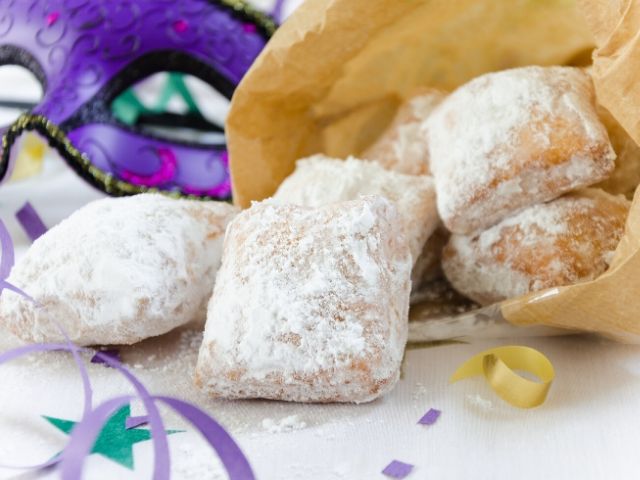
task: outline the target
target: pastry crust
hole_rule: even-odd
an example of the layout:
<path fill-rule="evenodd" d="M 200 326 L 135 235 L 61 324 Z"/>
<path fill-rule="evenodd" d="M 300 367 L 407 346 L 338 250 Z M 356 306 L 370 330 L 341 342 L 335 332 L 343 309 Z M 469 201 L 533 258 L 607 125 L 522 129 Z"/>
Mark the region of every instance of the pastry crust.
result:
<path fill-rule="evenodd" d="M 400 230 L 400 220 L 394 205 L 380 196 L 368 196 L 354 201 L 333 204 L 316 209 L 262 202 L 244 211 L 228 226 L 222 263 L 208 311 L 207 323 L 196 369 L 196 383 L 211 395 L 226 398 L 261 398 L 308 402 L 368 402 L 389 391 L 396 383 L 407 337 L 411 262 L 409 250 Z"/>
<path fill-rule="evenodd" d="M 444 100 L 425 123 L 430 155 L 431 168 L 435 179 L 439 213 L 448 229 L 455 233 L 467 234 L 484 229 L 533 204 L 551 200 L 565 193 L 604 180 L 614 168 L 615 154 L 596 111 L 594 89 L 590 77 L 580 69 L 569 67 L 525 67 L 483 75 L 462 86 Z"/>
<path fill-rule="evenodd" d="M 595 279 L 607 269 L 619 242 L 624 233 L 624 227 L 630 204 L 623 196 L 614 196 L 597 189 L 586 189 L 562 197 L 551 202 L 533 206 L 476 235 L 452 235 L 443 253 L 443 269 L 447 278 L 458 291 L 479 303 L 486 305 L 547 288 L 572 284 L 577 282 Z"/>
<path fill-rule="evenodd" d="M 36 240 L 22 259 L 13 268 L 9 281 L 25 291 L 38 302 L 39 307 L 13 292 L 4 292 L 0 299 L 0 322 L 16 335 L 27 342 L 46 342 L 65 341 L 57 325 L 61 325 L 74 343 L 84 345 L 132 344 L 146 338 L 162 334 L 191 321 L 205 319 L 206 309 L 222 254 L 222 244 L 226 225 L 237 212 L 236 208 L 226 203 L 178 200 L 158 194 L 142 194 L 130 197 L 102 199 L 88 204 Z"/>
<path fill-rule="evenodd" d="M 374 144 L 369 147 L 362 155 L 363 159 L 376 162 L 387 169 L 410 175 L 425 175 L 430 174 L 428 149 L 426 136 L 421 127 L 422 123 L 427 119 L 439 103 L 445 98 L 446 94 L 440 90 L 429 88 L 421 88 L 406 100 L 400 107 L 390 126 L 383 133 Z"/>
<path fill-rule="evenodd" d="M 426 176 L 409 176 L 386 170 L 377 164 L 352 158 L 341 160 L 319 155 L 297 161 L 296 170 L 280 185 L 272 200 L 279 204 L 291 204 L 309 207 L 318 207 L 338 202 L 358 199 L 361 195 L 381 195 L 395 203 L 402 220 L 402 224 L 414 261 L 418 258 L 425 243 L 439 224 L 433 178 Z"/>

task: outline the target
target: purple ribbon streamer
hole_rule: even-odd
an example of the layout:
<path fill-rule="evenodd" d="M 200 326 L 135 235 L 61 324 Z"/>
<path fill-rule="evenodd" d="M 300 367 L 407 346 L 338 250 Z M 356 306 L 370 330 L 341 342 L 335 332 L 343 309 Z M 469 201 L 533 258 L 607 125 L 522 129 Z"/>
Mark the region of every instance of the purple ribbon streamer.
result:
<path fill-rule="evenodd" d="M 148 423 L 148 416 L 144 415 L 145 416 L 133 416 L 127 417 L 125 421 L 125 425 L 126 429 L 132 429 Z"/>
<path fill-rule="evenodd" d="M 31 203 L 27 201 L 14 215 L 32 241 L 34 241 L 48 231 L 46 226 Z"/>
<path fill-rule="evenodd" d="M 103 361 L 119 371 L 130 381 L 147 409 L 154 448 L 154 480 L 169 480 L 170 466 L 167 435 L 156 404 L 159 401 L 168 405 L 196 427 L 219 456 L 231 480 L 254 480 L 255 476 L 247 459 L 237 444 L 224 428 L 199 407 L 179 399 L 165 396 L 152 396 L 140 381 L 125 367 L 120 364 L 117 360 L 98 352 Z M 27 469 L 42 469 L 60 463 L 62 480 L 76 480 L 81 477 L 85 460 L 89 454 L 104 424 L 114 412 L 135 397 L 130 395 L 118 397 L 105 402 L 94 409 L 91 408 L 92 394 L 88 373 L 79 355 L 80 351 L 92 351 L 88 349 L 82 349 L 70 342 L 66 344 L 37 344 L 17 348 L 0 355 L 1 364 L 31 353 L 51 351 L 66 351 L 71 352 L 80 370 L 83 381 L 85 403 L 83 416 L 73 429 L 68 443 L 61 455 L 35 466 L 0 466 L 4 468 Z"/>
<path fill-rule="evenodd" d="M 125 367 L 116 360 L 98 351 L 95 356 L 100 357 L 106 364 L 116 369 L 127 378 L 134 388 L 146 408 L 153 440 L 154 454 L 154 480 L 169 480 L 170 472 L 170 466 L 168 440 L 162 419 L 152 397 L 144 385 Z M 96 410 L 82 423 L 83 427 L 79 429 L 80 424 L 76 424 L 71 434 L 69 442 L 62 454 L 61 469 L 61 480 L 76 480 L 81 478 L 85 460 L 89 454 L 96 439 L 106 419 L 101 421 L 105 410 L 101 410 L 95 415 Z M 84 443 L 88 434 L 92 435 L 92 439 L 88 445 Z"/>
<path fill-rule="evenodd" d="M 254 480 L 255 477 L 248 461 L 239 447 L 225 429 L 217 422 L 202 410 L 194 405 L 176 398 L 161 396 L 157 396 L 153 398 L 168 405 L 190 422 L 193 426 L 197 428 L 211 446 L 217 453 L 229 475 L 230 480 Z"/>
<path fill-rule="evenodd" d="M 273 6 L 271 14 L 272 18 L 279 24 L 282 24 L 283 10 L 285 0 L 275 0 L 274 6 Z"/>
<path fill-rule="evenodd" d="M 62 452 L 60 465 L 61 469 L 61 478 L 64 480 L 77 480 L 83 478 L 82 473 L 85 458 L 89 456 L 97 438 L 105 422 L 112 416 L 115 411 L 131 401 L 134 397 L 130 395 L 124 395 L 106 401 L 91 411 L 84 421 L 76 423 L 71 433 L 70 439 L 67 445 Z M 167 473 L 166 476 L 160 476 L 156 468 L 154 471 L 154 479 L 169 478 Z M 152 436 L 154 440 L 154 449 L 156 444 L 156 436 L 152 426 Z M 156 467 L 158 463 L 156 456 Z"/>
<path fill-rule="evenodd" d="M 239 447 L 222 426 L 197 406 L 172 397 L 152 397 L 142 383 L 125 367 L 116 360 L 97 351 L 96 356 L 101 356 L 103 361 L 123 374 L 135 388 L 146 409 L 151 430 L 154 447 L 154 480 L 168 480 L 170 475 L 170 465 L 167 434 L 155 402 L 160 401 L 167 404 L 192 423 L 202 434 L 210 445 L 218 454 L 229 475 L 230 480 L 254 480 L 255 477 L 248 461 Z M 82 477 L 84 463 L 105 421 L 119 408 L 133 397 L 123 396 L 104 403 L 92 411 L 90 415 L 73 429 L 69 442 L 62 454 L 61 471 L 61 480 L 76 480 Z"/>
<path fill-rule="evenodd" d="M 23 291 L 8 282 L 7 280 L 13 267 L 15 259 L 13 243 L 10 235 L 4 223 L 0 219 L 0 247 L 1 251 L 0 266 L 0 294 L 6 289 L 15 292 L 36 304 L 35 300 Z"/>
<path fill-rule="evenodd" d="M 68 344 L 42 344 L 30 345 L 14 349 L 4 353 L 0 354 L 0 365 L 25 355 L 41 352 L 54 351 L 67 351 L 71 352 L 80 371 L 83 384 L 84 395 L 83 422 L 87 418 L 92 409 L 92 391 L 87 370 L 78 353 L 79 348 L 68 340 Z M 61 460 L 60 456 L 55 456 L 47 461 L 39 464 L 28 466 L 7 465 L 1 464 L 0 468 L 22 470 L 38 470 L 50 467 L 60 462 Z M 68 338 L 65 333 L 65 338 Z"/>
<path fill-rule="evenodd" d="M 230 480 L 254 480 L 255 477 L 248 461 L 231 436 L 212 418 L 205 412 L 194 405 L 172 397 L 153 397 L 141 382 L 115 358 L 107 352 L 96 352 L 91 361 L 95 363 L 103 363 L 117 370 L 129 380 L 145 407 L 152 436 L 154 451 L 154 480 L 170 480 L 170 465 L 168 439 L 161 416 L 155 402 L 160 401 L 167 404 L 195 426 L 218 454 L 229 475 Z M 66 344 L 39 344 L 20 347 L 0 354 L 0 364 L 31 353 L 50 351 L 66 351 L 71 353 L 80 371 L 84 392 L 84 405 L 82 419 L 75 426 L 71 433 L 69 441 L 62 453 L 41 464 L 30 466 L 22 466 L 0 465 L 0 468 L 31 470 L 43 469 L 60 463 L 62 480 L 76 480 L 81 478 L 85 459 L 90 454 L 96 439 L 109 417 L 134 396 L 122 396 L 105 402 L 92 410 L 92 391 L 88 372 L 79 355 L 79 351 L 94 352 L 92 350 L 81 348 L 72 343 L 64 330 L 58 325 L 67 342 Z M 7 281 L 15 260 L 13 243 L 4 223 L 0 219 L 0 294 L 6 289 L 16 292 L 38 305 L 30 296 Z"/>

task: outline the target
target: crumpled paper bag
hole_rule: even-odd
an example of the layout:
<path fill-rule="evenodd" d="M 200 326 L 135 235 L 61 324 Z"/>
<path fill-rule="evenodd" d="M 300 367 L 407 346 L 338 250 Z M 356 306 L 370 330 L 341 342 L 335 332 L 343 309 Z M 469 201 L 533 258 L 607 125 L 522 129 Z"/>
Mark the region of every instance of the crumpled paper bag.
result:
<path fill-rule="evenodd" d="M 640 80 L 640 7 L 640 2 L 625 1 L 567 0 L 307 0 L 276 33 L 235 92 L 226 124 L 235 202 L 244 207 L 273 194 L 281 182 L 293 171 L 296 159 L 318 152 L 340 157 L 359 153 L 372 143 L 390 122 L 399 104 L 416 86 L 430 86 L 449 90 L 483 73 L 526 65 L 588 65 L 594 48 L 592 73 L 600 101 L 640 144 Z M 626 230 L 610 270 L 594 281 L 552 289 L 514 299 L 460 317 L 467 327 L 485 323 L 559 328 L 601 333 L 624 341 L 640 341 L 640 200 L 636 194 Z M 423 333 L 431 320 L 412 310 L 413 340 L 435 337 Z M 455 336 L 455 327 L 441 331 L 441 336 Z M 438 326 L 457 324 L 455 315 Z"/>

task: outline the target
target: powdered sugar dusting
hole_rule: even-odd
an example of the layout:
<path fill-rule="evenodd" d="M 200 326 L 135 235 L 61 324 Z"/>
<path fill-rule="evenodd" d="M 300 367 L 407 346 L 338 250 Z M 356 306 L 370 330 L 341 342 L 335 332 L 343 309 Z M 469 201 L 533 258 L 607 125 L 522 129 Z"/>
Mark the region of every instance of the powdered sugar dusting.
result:
<path fill-rule="evenodd" d="M 161 334 L 193 320 L 204 320 L 205 307 L 212 290 L 215 275 L 221 259 L 223 237 L 227 222 L 237 213 L 237 209 L 226 203 L 177 200 L 158 194 L 144 194 L 126 198 L 104 199 L 90 203 L 50 230 L 36 241 L 11 272 L 10 281 L 25 289 L 43 308 L 38 308 L 17 295 L 1 295 L 0 306 L 2 321 L 17 335 L 29 341 L 62 341 L 60 332 L 52 320 L 60 323 L 75 342 L 82 344 L 104 344 L 133 343 L 145 338 Z"/>
<path fill-rule="evenodd" d="M 429 173 L 429 157 L 426 134 L 421 130 L 421 125 L 429 116 L 446 95 L 442 92 L 434 89 L 422 89 L 407 100 L 399 109 L 394 119 L 389 127 L 372 146 L 367 149 L 363 155 L 364 159 L 375 161 L 387 169 L 410 175 L 424 175 Z"/>
<path fill-rule="evenodd" d="M 270 433 L 283 433 L 302 429 L 307 426 L 306 422 L 302 421 L 298 415 L 293 415 L 282 418 L 278 421 L 268 418 L 263 419 L 262 424 L 261 422 L 263 428 Z"/>
<path fill-rule="evenodd" d="M 579 69 L 568 67 L 525 67 L 481 76 L 462 86 L 443 101 L 424 124 L 438 196 L 438 209 L 447 227 L 457 233 L 469 233 L 493 225 L 509 214 L 536 203 L 553 199 L 564 193 L 603 180 L 613 169 L 615 156 L 604 127 L 599 121 L 595 106 L 593 86 L 589 77 Z"/>
<path fill-rule="evenodd" d="M 569 195 L 545 204 L 535 205 L 474 236 L 452 235 L 444 254 L 443 265 L 444 272 L 455 288 L 481 304 L 488 304 L 546 288 L 570 284 L 595 278 L 606 270 L 614 250 L 623 234 L 629 202 L 622 197 L 615 197 L 596 190 L 587 190 Z"/>
<path fill-rule="evenodd" d="M 433 179 L 427 176 L 409 176 L 386 170 L 374 163 L 362 161 L 354 158 L 343 160 L 333 159 L 319 154 L 297 162 L 296 170 L 280 186 L 272 200 L 279 204 L 292 204 L 310 207 L 318 207 L 332 203 L 357 199 L 362 195 L 381 195 L 395 203 L 400 214 L 410 249 L 414 259 L 418 258 L 426 241 L 437 227 L 439 222 L 436 206 L 435 190 Z"/>
<path fill-rule="evenodd" d="M 397 380 L 407 333 L 411 260 L 405 240 L 398 233 L 400 222 L 396 209 L 383 197 L 365 197 L 356 201 L 339 203 L 316 209 L 262 202 L 241 213 L 229 226 L 222 265 L 210 305 L 203 343 L 198 360 L 197 379 L 214 395 L 234 398 L 259 397 L 303 401 L 368 401 L 389 390 Z"/>

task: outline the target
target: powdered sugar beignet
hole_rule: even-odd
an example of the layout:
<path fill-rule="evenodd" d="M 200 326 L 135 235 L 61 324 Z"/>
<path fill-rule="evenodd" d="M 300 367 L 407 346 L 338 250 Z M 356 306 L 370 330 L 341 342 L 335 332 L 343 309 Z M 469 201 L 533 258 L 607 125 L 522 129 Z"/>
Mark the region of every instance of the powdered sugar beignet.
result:
<path fill-rule="evenodd" d="M 318 207 L 336 202 L 354 200 L 363 195 L 380 195 L 394 202 L 400 215 L 414 261 L 418 258 L 425 243 L 439 224 L 433 179 L 428 176 L 412 176 L 386 170 L 377 164 L 352 158 L 345 160 L 335 159 L 321 155 L 317 155 L 297 161 L 295 171 L 282 183 L 273 197 L 273 201 L 280 204 L 292 204 L 310 207 Z"/>
<path fill-rule="evenodd" d="M 462 86 L 446 98 L 436 109 L 425 123 L 429 147 L 431 167 L 435 180 L 439 212 L 444 223 L 453 233 L 467 234 L 494 225 L 502 219 L 530 205 L 550 200 L 568 192 L 603 180 L 614 168 L 615 154 L 596 111 L 594 87 L 589 76 L 580 69 L 569 67 L 525 67 L 483 75 Z"/>
<path fill-rule="evenodd" d="M 446 95 L 445 93 L 439 90 L 427 88 L 422 88 L 416 92 L 401 105 L 391 124 L 375 143 L 368 148 L 362 155 L 363 159 L 374 161 L 387 169 L 410 175 L 426 175 L 430 173 L 426 136 L 420 127 Z"/>
<path fill-rule="evenodd" d="M 630 204 L 623 196 L 614 196 L 596 189 L 589 189 L 567 195 L 548 203 L 533 206 L 474 236 L 452 235 L 443 255 L 443 269 L 448 279 L 457 290 L 481 304 L 489 304 L 542 289 L 594 279 L 605 271 L 624 232 L 624 227 Z"/>
<path fill-rule="evenodd" d="M 394 205 L 382 197 L 370 196 L 355 201 L 338 203 L 316 209 L 262 202 L 241 213 L 228 227 L 222 263 L 209 307 L 206 327 L 196 370 L 196 382 L 213 396 L 229 398 L 264 398 L 292 401 L 319 402 L 367 402 L 387 392 L 396 384 L 407 336 L 411 262 L 408 246 L 400 231 L 400 221 Z"/>
<path fill-rule="evenodd" d="M 50 230 L 36 241 L 12 270 L 9 281 L 27 292 L 39 303 L 40 307 L 11 292 L 5 292 L 0 298 L 0 321 L 18 337 L 31 342 L 56 341 L 64 340 L 55 322 L 65 330 L 73 341 L 79 344 L 131 344 L 148 337 L 159 335 L 193 320 L 203 320 L 221 257 L 225 226 L 238 211 L 227 203 L 177 200 L 157 194 L 144 194 L 126 198 L 104 199 L 90 203 Z"/>

